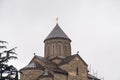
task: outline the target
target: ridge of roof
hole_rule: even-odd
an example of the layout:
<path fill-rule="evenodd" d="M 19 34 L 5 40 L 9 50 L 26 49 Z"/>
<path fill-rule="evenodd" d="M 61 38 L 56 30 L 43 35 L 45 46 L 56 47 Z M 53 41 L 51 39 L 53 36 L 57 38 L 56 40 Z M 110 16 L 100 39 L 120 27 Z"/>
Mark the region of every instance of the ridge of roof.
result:
<path fill-rule="evenodd" d="M 78 55 L 80 54 L 73 54 L 75 55 L 71 55 L 63 59 L 59 65 L 62 65 L 68 63 L 72 60 L 77 56 L 82 60 L 84 64 L 88 66 L 86 62 Z"/>
<path fill-rule="evenodd" d="M 53 29 L 49 34 L 45 40 L 44 41 L 44 42 L 49 39 L 59 38 L 58 39 L 60 38 L 61 39 L 66 39 L 72 41 L 70 39 L 64 32 L 60 27 L 58 24 L 58 22 L 55 27 Z"/>

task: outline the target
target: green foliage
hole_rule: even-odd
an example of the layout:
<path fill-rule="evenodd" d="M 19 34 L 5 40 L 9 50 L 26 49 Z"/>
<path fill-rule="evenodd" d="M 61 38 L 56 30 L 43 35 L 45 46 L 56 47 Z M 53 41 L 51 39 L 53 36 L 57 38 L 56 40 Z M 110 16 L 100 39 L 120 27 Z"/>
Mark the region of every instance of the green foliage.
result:
<path fill-rule="evenodd" d="M 13 59 L 17 59 L 16 55 L 17 55 L 15 52 L 16 47 L 11 49 L 7 50 L 6 44 L 9 44 L 5 41 L 0 41 L 0 52 L 1 50 L 0 55 L 0 80 L 18 80 L 18 72 L 16 68 L 12 65 L 9 65 L 7 64 L 9 60 Z"/>

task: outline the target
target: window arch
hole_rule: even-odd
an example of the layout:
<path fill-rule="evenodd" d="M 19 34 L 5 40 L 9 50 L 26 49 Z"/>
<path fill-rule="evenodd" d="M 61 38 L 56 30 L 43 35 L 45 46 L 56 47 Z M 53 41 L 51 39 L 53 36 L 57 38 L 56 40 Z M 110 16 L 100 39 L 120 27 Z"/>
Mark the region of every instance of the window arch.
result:
<path fill-rule="evenodd" d="M 55 44 L 53 42 L 50 47 L 51 47 L 51 50 L 50 55 L 53 56 L 55 55 Z"/>
<path fill-rule="evenodd" d="M 78 67 L 77 65 L 76 71 L 76 75 L 79 75 Z"/>
<path fill-rule="evenodd" d="M 58 48 L 59 52 L 58 50 L 59 54 L 61 54 L 61 45 L 58 45 L 59 49 Z"/>
<path fill-rule="evenodd" d="M 50 46 L 48 44 L 46 47 L 46 56 L 49 56 L 50 50 Z"/>
<path fill-rule="evenodd" d="M 55 47 L 53 43 L 52 48 L 52 52 L 53 56 L 54 54 L 55 50 L 54 52 L 55 48 L 54 50 Z"/>
<path fill-rule="evenodd" d="M 65 52 L 65 54 L 68 54 L 68 48 L 67 50 L 68 46 L 65 44 L 64 48 Z"/>
<path fill-rule="evenodd" d="M 60 42 L 58 45 L 58 54 L 61 55 L 62 55 L 62 46 Z"/>

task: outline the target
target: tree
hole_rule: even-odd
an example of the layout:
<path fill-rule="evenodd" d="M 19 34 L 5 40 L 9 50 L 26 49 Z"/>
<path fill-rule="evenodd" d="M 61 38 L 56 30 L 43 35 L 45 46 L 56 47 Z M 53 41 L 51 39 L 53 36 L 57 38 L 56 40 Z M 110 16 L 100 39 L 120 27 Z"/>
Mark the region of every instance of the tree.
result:
<path fill-rule="evenodd" d="M 9 60 L 13 59 L 17 59 L 16 55 L 17 55 L 15 52 L 16 47 L 8 50 L 6 44 L 8 43 L 5 41 L 1 41 L 0 39 L 0 80 L 18 80 L 18 70 L 12 65 L 8 65 Z"/>

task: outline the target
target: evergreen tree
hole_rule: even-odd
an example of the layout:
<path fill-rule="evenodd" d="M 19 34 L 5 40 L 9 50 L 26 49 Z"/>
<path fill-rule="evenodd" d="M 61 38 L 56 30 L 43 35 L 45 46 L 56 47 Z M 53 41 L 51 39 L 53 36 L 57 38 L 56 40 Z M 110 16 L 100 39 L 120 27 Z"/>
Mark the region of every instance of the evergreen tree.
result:
<path fill-rule="evenodd" d="M 8 61 L 12 59 L 17 59 L 16 55 L 17 55 L 15 52 L 16 47 L 8 50 L 7 49 L 6 44 L 8 43 L 5 41 L 0 41 L 0 80 L 18 80 L 18 72 L 16 68 L 12 65 L 8 65 Z"/>

